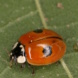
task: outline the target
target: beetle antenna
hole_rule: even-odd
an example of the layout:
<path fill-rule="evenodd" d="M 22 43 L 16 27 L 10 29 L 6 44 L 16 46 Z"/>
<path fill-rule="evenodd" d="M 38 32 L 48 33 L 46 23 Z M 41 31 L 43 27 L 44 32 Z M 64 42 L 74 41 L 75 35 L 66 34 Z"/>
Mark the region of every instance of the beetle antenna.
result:
<path fill-rule="evenodd" d="M 9 64 L 11 68 L 13 64 L 13 59 L 12 58 Z"/>
<path fill-rule="evenodd" d="M 6 51 L 9 57 L 10 57 L 10 52 L 5 48 Z"/>

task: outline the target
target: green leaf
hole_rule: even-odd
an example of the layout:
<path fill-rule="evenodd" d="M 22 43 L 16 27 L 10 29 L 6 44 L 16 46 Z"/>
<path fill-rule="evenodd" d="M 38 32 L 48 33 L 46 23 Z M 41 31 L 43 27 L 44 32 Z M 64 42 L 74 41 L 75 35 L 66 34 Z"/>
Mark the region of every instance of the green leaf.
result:
<path fill-rule="evenodd" d="M 31 73 L 31 68 L 28 67 L 28 65 L 27 63 L 24 69 L 22 69 L 20 67 L 20 65 L 13 65 L 13 66 L 11 69 L 9 66 L 9 57 L 7 53 L 6 48 L 9 52 L 11 50 L 13 45 L 18 39 L 21 35 L 29 31 L 30 31 L 34 30 L 38 28 L 42 28 L 45 27 L 40 16 L 40 14 L 37 6 L 35 0 L 10 0 L 4 1 L 6 0 L 0 0 L 0 78 L 26 78 L 32 78 L 30 77 L 37 78 L 71 78 L 67 75 L 69 75 L 62 65 L 62 63 L 58 64 L 55 63 L 50 65 L 44 66 L 38 66 L 40 67 L 34 66 L 35 70 L 35 74 L 33 76 Z M 67 48 L 66 53 L 63 58 L 64 62 L 69 70 L 72 76 L 72 78 L 78 78 L 78 52 L 75 51 L 73 47 L 78 41 L 78 22 L 78 1 L 76 0 L 75 1 L 73 0 L 39 0 L 39 3 L 41 7 L 44 19 L 43 19 L 46 24 L 48 29 L 51 29 L 55 31 L 62 36 L 64 40 L 66 43 Z M 58 7 L 58 4 L 62 4 L 60 5 Z"/>

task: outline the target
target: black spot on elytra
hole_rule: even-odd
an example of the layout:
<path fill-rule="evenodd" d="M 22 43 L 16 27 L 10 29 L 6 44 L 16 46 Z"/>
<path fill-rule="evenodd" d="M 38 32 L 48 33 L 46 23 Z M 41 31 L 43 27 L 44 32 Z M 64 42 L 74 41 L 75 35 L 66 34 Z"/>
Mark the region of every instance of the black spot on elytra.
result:
<path fill-rule="evenodd" d="M 41 29 L 37 29 L 33 31 L 36 33 L 42 33 L 44 31 Z"/>
<path fill-rule="evenodd" d="M 43 50 L 42 53 L 43 51 L 43 53 L 46 57 L 51 55 L 52 53 L 52 48 L 50 46 L 46 46 Z"/>

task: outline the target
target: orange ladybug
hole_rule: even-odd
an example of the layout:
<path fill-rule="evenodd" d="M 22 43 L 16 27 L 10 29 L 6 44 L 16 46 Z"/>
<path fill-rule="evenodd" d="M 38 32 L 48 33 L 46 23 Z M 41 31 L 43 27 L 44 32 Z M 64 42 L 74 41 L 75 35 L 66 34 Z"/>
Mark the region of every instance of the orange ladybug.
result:
<path fill-rule="evenodd" d="M 10 59 L 13 60 L 18 63 L 23 64 L 26 62 L 27 62 L 31 65 L 37 65 L 35 66 L 46 65 L 51 64 L 58 61 L 58 60 L 62 58 L 66 50 L 66 46 L 61 36 L 59 35 L 55 32 L 51 30 L 45 29 L 38 29 L 27 33 L 23 35 L 19 38 L 18 42 L 15 43 L 11 51 L 10 55 Z"/>

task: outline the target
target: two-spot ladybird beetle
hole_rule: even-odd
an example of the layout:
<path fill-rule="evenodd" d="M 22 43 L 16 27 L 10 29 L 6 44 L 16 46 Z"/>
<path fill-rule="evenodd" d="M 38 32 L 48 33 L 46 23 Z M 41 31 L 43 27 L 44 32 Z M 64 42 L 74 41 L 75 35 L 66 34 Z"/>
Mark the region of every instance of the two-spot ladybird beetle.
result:
<path fill-rule="evenodd" d="M 64 54 L 66 50 L 66 46 L 61 36 L 59 35 L 55 32 L 51 30 L 45 29 L 38 29 L 27 33 L 23 35 L 19 38 L 18 42 L 15 43 L 11 51 L 10 55 L 10 59 L 17 62 L 17 63 L 24 64 L 26 62 L 28 62 L 28 64 L 33 65 L 39 66 L 42 65 L 46 65 L 51 64 L 58 61 L 60 59 L 61 59 Z"/>

